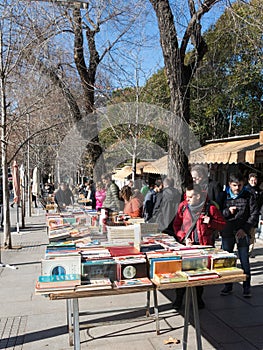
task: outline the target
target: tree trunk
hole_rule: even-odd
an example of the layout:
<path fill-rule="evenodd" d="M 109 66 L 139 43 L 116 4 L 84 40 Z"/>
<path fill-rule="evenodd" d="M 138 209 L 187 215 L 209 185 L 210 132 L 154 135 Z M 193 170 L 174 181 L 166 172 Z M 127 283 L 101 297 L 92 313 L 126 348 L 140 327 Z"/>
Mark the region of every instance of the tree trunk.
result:
<path fill-rule="evenodd" d="M 6 248 L 11 249 L 12 247 L 11 237 L 10 222 L 9 195 L 8 176 L 7 151 L 7 139 L 6 135 L 7 115 L 6 99 L 5 88 L 5 79 L 3 74 L 1 74 L 0 83 L 1 105 L 1 152 L 2 160 L 1 164 L 2 168 L 3 186 L 3 218 L 4 234 L 4 238 L 3 247 Z M 2 58 L 1 51 L 0 56 L 1 72 L 2 70 Z"/>
<path fill-rule="evenodd" d="M 193 2 L 189 1 L 189 11 L 192 17 L 189 21 L 179 47 L 173 14 L 168 0 L 149 0 L 154 8 L 157 17 L 160 35 L 160 39 L 169 86 L 171 98 L 170 105 L 171 115 L 169 141 L 168 175 L 175 178 L 175 187 L 184 189 L 189 180 L 188 175 L 189 138 L 190 104 L 190 81 L 199 63 L 207 51 L 207 46 L 201 35 L 201 30 L 200 19 L 204 13 L 208 11 L 217 0 L 206 0 L 204 4 L 196 11 Z M 186 65 L 185 62 L 186 49 L 190 38 L 195 47 L 195 54 Z"/>

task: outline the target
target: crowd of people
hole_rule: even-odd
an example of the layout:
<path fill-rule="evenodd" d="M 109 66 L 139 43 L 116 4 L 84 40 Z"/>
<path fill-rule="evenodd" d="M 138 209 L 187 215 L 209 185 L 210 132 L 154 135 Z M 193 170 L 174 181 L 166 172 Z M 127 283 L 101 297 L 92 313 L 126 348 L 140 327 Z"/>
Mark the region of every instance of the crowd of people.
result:
<path fill-rule="evenodd" d="M 184 192 L 180 193 L 174 186 L 174 180 L 168 176 L 163 180 L 159 178 L 153 183 L 148 185 L 144 183 L 140 188 L 135 181 L 130 180 L 120 189 L 112 179 L 111 174 L 104 174 L 99 182 L 95 183 L 90 179 L 72 191 L 64 182 L 55 193 L 55 202 L 60 209 L 74 203 L 74 191 L 86 197 L 86 203 L 94 209 L 106 208 L 117 213 L 121 212 L 133 218 L 143 218 L 145 222 L 158 224 L 159 231 L 171 235 L 179 242 L 187 246 L 198 245 L 205 245 L 214 246 L 217 238 L 221 235 L 222 249 L 232 253 L 236 244 L 241 265 L 247 277 L 243 284 L 243 297 L 251 297 L 251 278 L 249 258 L 249 248 L 259 222 L 259 215 L 263 215 L 263 191 L 259 189 L 257 174 L 253 173 L 249 174 L 246 185 L 244 175 L 238 172 L 230 174 L 228 182 L 224 190 L 220 183 L 209 179 L 205 167 L 196 164 L 191 170 L 192 180 Z M 185 289 L 177 289 L 177 294 L 173 305 L 177 310 L 182 306 Z M 203 288 L 199 287 L 197 291 L 198 308 L 203 308 L 205 304 L 202 298 Z M 226 284 L 221 292 L 224 297 L 233 292 L 233 284 Z"/>

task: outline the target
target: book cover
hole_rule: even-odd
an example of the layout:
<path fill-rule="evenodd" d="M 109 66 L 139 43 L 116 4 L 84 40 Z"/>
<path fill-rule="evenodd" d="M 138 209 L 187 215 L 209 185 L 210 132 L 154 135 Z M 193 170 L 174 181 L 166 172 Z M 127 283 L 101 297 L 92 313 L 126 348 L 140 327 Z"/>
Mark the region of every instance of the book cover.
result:
<path fill-rule="evenodd" d="M 157 283 L 157 284 L 166 283 L 170 283 L 183 282 L 188 280 L 188 279 L 187 275 L 183 272 L 182 271 L 179 271 L 172 273 L 154 274 L 153 279 L 153 281 Z"/>
<path fill-rule="evenodd" d="M 36 284 L 35 289 L 35 293 L 38 294 L 46 294 L 57 291 L 71 291 L 73 292 L 75 290 L 76 284 L 68 285 L 59 284 L 59 285 L 55 283 L 48 285 L 41 285 L 41 283 L 37 281 Z"/>
<path fill-rule="evenodd" d="M 182 271 L 191 270 L 203 269 L 208 267 L 208 256 L 183 256 L 182 259 Z"/>
<path fill-rule="evenodd" d="M 116 260 L 117 266 L 117 280 L 134 279 L 147 277 L 147 269 L 146 260 L 145 258 L 143 259 L 131 259 L 119 260 L 121 261 Z"/>
<path fill-rule="evenodd" d="M 188 278 L 189 281 L 194 281 L 199 280 L 210 279 L 219 278 L 219 276 L 215 271 L 207 269 L 208 268 L 204 268 L 202 269 L 192 270 L 184 271 L 184 272 Z"/>
<path fill-rule="evenodd" d="M 75 283 L 76 279 L 78 281 L 80 281 L 80 275 L 78 274 L 67 274 L 63 275 L 41 275 L 38 277 L 38 281 L 43 283 L 54 282 L 65 282 L 74 281 Z"/>
<path fill-rule="evenodd" d="M 54 275 L 77 274 L 81 275 L 81 257 L 82 256 L 78 255 L 77 256 L 57 257 L 50 259 L 42 259 L 41 264 L 41 274 L 42 276 L 47 275 L 51 276 Z"/>
<path fill-rule="evenodd" d="M 105 278 L 101 279 L 92 279 L 85 283 L 78 286 L 76 286 L 75 291 L 86 291 L 104 289 L 112 289 L 112 283 L 110 279 L 108 278 Z"/>
<path fill-rule="evenodd" d="M 224 268 L 231 267 L 236 267 L 237 263 L 237 257 L 234 255 L 212 255 L 210 259 L 211 270 L 212 269 Z"/>
<path fill-rule="evenodd" d="M 153 278 L 154 274 L 169 273 L 171 273 L 182 270 L 182 261 L 180 256 L 171 256 L 169 257 L 165 256 L 167 257 L 153 258 L 149 259 L 149 274 L 150 278 Z"/>
<path fill-rule="evenodd" d="M 82 280 L 85 281 L 107 278 L 113 281 L 117 279 L 117 267 L 116 263 L 114 259 L 106 259 L 98 260 L 100 259 L 96 260 L 93 260 L 82 262 L 81 266 L 82 270 Z"/>
<path fill-rule="evenodd" d="M 214 270 L 215 272 L 221 276 L 238 275 L 244 274 L 244 272 L 241 268 L 233 267 L 228 267 L 224 268 L 218 268 Z"/>
<path fill-rule="evenodd" d="M 152 282 L 147 278 L 139 278 L 135 279 L 130 279 L 126 280 L 114 281 L 114 286 L 117 288 L 130 288 L 135 287 L 148 286 L 152 286 Z"/>

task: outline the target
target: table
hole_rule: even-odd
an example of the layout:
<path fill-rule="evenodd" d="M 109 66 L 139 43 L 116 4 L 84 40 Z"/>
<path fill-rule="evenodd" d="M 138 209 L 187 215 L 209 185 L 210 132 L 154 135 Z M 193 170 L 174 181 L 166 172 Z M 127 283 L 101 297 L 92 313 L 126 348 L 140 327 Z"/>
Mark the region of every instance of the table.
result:
<path fill-rule="evenodd" d="M 218 278 L 214 279 L 209 279 L 194 281 L 190 281 L 174 283 L 165 283 L 158 285 L 156 285 L 156 289 L 160 291 L 163 290 L 179 288 L 186 288 L 185 299 L 185 313 L 184 322 L 183 345 L 183 350 L 187 350 L 188 328 L 189 324 L 190 304 L 190 300 L 192 300 L 193 309 L 194 323 L 196 334 L 196 341 L 198 350 L 202 350 L 201 336 L 199 315 L 198 308 L 196 289 L 196 287 L 229 283 L 241 282 L 246 280 L 246 274 L 242 274 L 240 275 L 231 275 Z M 156 328 L 159 329 L 159 318 L 156 318 L 156 324 L 157 322 Z M 158 305 L 158 300 L 156 300 L 156 304 Z"/>
<path fill-rule="evenodd" d="M 50 292 L 49 295 L 50 300 L 66 300 L 67 306 L 67 321 L 69 333 L 69 339 L 70 345 L 74 345 L 74 350 L 80 350 L 80 336 L 79 313 L 79 306 L 78 299 L 81 298 L 117 295 L 137 293 L 142 292 L 147 292 L 146 316 L 150 316 L 150 293 L 153 291 L 154 311 L 156 326 L 156 333 L 160 335 L 160 330 L 158 304 L 157 292 L 163 290 L 181 288 L 186 288 L 185 301 L 185 315 L 184 322 L 183 345 L 183 350 L 187 350 L 188 329 L 189 325 L 190 306 L 191 300 L 193 305 L 194 327 L 195 325 L 197 350 L 202 350 L 200 324 L 197 299 L 196 291 L 196 287 L 230 283 L 241 282 L 246 279 L 246 275 L 242 274 L 240 275 L 231 275 L 218 278 L 195 281 L 189 281 L 173 283 L 165 283 L 158 285 L 134 287 L 118 289 L 101 289 L 94 291 L 68 291 Z"/>
<path fill-rule="evenodd" d="M 150 292 L 153 292 L 154 307 L 155 315 L 158 319 L 157 291 L 154 285 L 150 286 L 130 287 L 125 288 L 103 289 L 89 291 L 67 291 L 51 292 L 48 297 L 52 300 L 60 300 L 65 299 L 67 304 L 67 322 L 69 333 L 69 341 L 70 345 L 74 345 L 74 350 L 80 350 L 80 336 L 79 313 L 79 305 L 78 300 L 79 298 L 96 297 L 104 296 L 129 294 L 143 292 L 147 292 L 146 316 L 149 317 L 150 315 Z M 160 331 L 159 328 L 156 328 L 157 335 Z M 159 322 L 156 322 L 156 327 L 159 326 Z"/>

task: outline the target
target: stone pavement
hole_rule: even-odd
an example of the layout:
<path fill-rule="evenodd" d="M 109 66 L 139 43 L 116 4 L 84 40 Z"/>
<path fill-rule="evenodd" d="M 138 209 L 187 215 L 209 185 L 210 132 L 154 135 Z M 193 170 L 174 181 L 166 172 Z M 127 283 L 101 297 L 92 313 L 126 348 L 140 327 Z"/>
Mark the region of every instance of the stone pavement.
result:
<path fill-rule="evenodd" d="M 0 349 L 43 350 L 41 349 L 64 350 L 74 349 L 69 346 L 66 322 L 66 301 L 51 301 L 43 296 L 35 295 L 34 290 L 35 281 L 40 273 L 41 260 L 44 256 L 45 247 L 48 242 L 45 225 L 45 213 L 41 209 L 26 220 L 26 229 L 21 229 L 19 234 L 16 233 L 15 209 L 12 213 L 12 225 L 14 229 L 12 233 L 13 250 L 1 250 L 3 264 L 13 264 L 18 269 L 0 268 Z M 183 325 L 183 312 L 179 313 L 170 307 L 174 297 L 174 290 L 158 292 L 161 334 L 156 336 L 154 320 L 145 318 L 144 310 L 131 308 L 146 306 L 146 293 L 139 293 L 127 295 L 80 299 L 81 323 L 88 320 L 93 324 L 90 328 L 81 330 L 81 349 L 112 350 L 149 350 L 182 349 Z M 207 307 L 200 311 L 200 318 L 203 350 L 219 349 L 226 350 L 263 350 L 263 300 L 262 296 L 263 288 L 263 239 L 258 239 L 255 245 L 254 256 L 251 260 L 252 278 L 252 299 L 243 299 L 241 284 L 236 284 L 233 295 L 225 297 L 220 296 L 221 285 L 205 287 L 204 298 Z M 190 325 L 187 350 L 196 350 L 195 329 Z M 171 336 L 181 340 L 181 344 L 164 345 L 164 341 Z M 103 325 L 98 326 L 98 321 L 104 321 Z M 113 320 L 116 322 L 111 324 L 106 323 Z M 4 238 L 1 231 L 1 243 Z M 91 313 L 96 310 L 96 314 Z M 124 317 L 127 321 L 123 322 Z"/>

